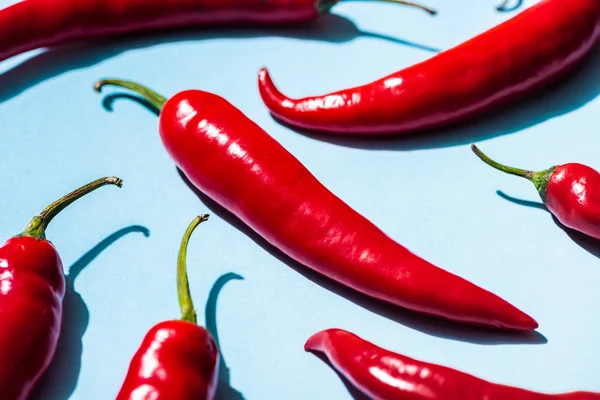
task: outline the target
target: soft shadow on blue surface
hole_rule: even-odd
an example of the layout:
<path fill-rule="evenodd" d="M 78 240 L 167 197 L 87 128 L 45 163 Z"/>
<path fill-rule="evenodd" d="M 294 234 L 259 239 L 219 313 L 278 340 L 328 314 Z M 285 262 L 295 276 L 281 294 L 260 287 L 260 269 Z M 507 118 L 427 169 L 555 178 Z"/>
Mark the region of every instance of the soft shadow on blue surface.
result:
<path fill-rule="evenodd" d="M 518 9 L 522 6 L 523 2 L 523 0 L 514 0 L 510 1 L 503 1 L 497 6 L 497 10 L 500 11 L 505 12 L 509 12 L 514 11 Z M 503 4 L 506 3 L 506 6 Z"/>
<path fill-rule="evenodd" d="M 70 267 L 66 276 L 66 290 L 63 305 L 63 316 L 60 336 L 55 355 L 46 373 L 42 378 L 31 397 L 31 400 L 66 400 L 70 398 L 76 388 L 81 367 L 82 345 L 82 339 L 89 322 L 89 311 L 82 297 L 75 289 L 74 284 L 77 277 L 96 257 L 117 240 L 130 233 L 143 233 L 147 238 L 151 233 L 145 226 L 133 225 L 119 230 L 108 236 L 81 257 Z"/>
<path fill-rule="evenodd" d="M 550 212 L 542 202 L 530 201 L 516 198 L 506 194 L 498 189 L 497 194 L 504 199 L 518 205 L 544 210 L 548 212 L 556 225 L 566 233 L 569 238 L 579 246 L 596 257 L 600 258 L 600 240 L 594 238 L 572 229 L 565 226 L 552 214 Z"/>
<path fill-rule="evenodd" d="M 278 122 L 292 130 L 290 134 L 299 133 L 318 140 L 341 146 L 371 150 L 391 150 L 406 151 L 457 146 L 480 142 L 500 136 L 515 133 L 548 120 L 571 112 L 585 105 L 596 98 L 600 93 L 600 44 L 598 44 L 590 57 L 575 70 L 556 82 L 507 106 L 497 108 L 477 118 L 450 126 L 403 135 L 381 136 L 370 136 L 366 135 L 348 136 L 305 131 L 291 126 L 277 119 Z"/>
<path fill-rule="evenodd" d="M 350 41 L 362 37 L 368 37 L 380 40 L 384 40 L 430 52 L 439 52 L 440 50 L 429 46 L 398 38 L 377 33 L 362 31 L 349 19 L 333 14 L 327 14 L 310 24 L 264 27 L 229 27 L 198 29 L 175 29 L 149 34 L 133 34 L 97 40 L 87 41 L 55 48 L 38 54 L 0 75 L 0 102 L 7 101 L 39 83 L 70 71 L 88 67 L 128 51 L 167 43 L 206 40 L 224 38 L 285 37 L 338 43 Z"/>
<path fill-rule="evenodd" d="M 509 332 L 462 325 L 438 318 L 421 314 L 386 303 L 366 296 L 334 281 L 306 267 L 292 259 L 270 244 L 235 216 L 202 193 L 190 182 L 182 171 L 178 169 L 180 176 L 188 186 L 212 212 L 235 227 L 272 255 L 311 281 L 329 290 L 370 311 L 411 328 L 433 336 L 460 341 L 481 344 L 547 344 L 547 339 L 538 332 Z"/>
<path fill-rule="evenodd" d="M 358 389 L 344 376 L 337 370 L 335 368 L 325 354 L 319 352 L 315 352 L 312 354 L 318 358 L 331 368 L 332 371 L 337 375 L 344 385 L 348 391 L 349 395 L 355 400 L 371 400 L 368 396 Z"/>
<path fill-rule="evenodd" d="M 211 289 L 208 298 L 205 309 L 205 327 L 212 335 L 216 342 L 220 357 L 219 376 L 219 382 L 215 400 L 244 400 L 244 395 L 231 387 L 230 380 L 230 371 L 226 364 L 225 360 L 223 356 L 223 352 L 219 338 L 216 317 L 217 299 L 223 287 L 231 280 L 242 280 L 243 277 L 234 273 L 227 273 L 218 278 Z"/>

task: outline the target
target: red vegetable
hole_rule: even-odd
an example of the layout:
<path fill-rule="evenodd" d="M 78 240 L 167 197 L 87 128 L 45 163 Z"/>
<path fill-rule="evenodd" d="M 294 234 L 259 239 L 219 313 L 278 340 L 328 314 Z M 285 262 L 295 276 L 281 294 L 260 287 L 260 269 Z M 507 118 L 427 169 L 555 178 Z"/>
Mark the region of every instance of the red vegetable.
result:
<path fill-rule="evenodd" d="M 592 49 L 600 34 L 600 0 L 542 0 L 537 4 L 498 26 L 456 47 L 438 54 L 432 58 L 367 84 L 323 95 L 292 99 L 282 94 L 275 86 L 266 68 L 261 69 L 259 76 L 259 88 L 263 101 L 274 116 L 290 125 L 310 130 L 342 134 L 400 134 L 445 125 L 471 117 L 511 101 L 561 76 L 578 64 Z"/>
<path fill-rule="evenodd" d="M 205 400 L 214 398 L 218 381 L 219 353 L 217 346 L 211 334 L 204 328 L 198 325 L 196 315 L 190 293 L 186 268 L 186 257 L 188 242 L 195 228 L 208 219 L 209 215 L 200 215 L 193 220 L 184 234 L 179 253 L 177 267 L 177 281 L 179 301 L 183 319 L 160 322 L 149 330 L 132 360 L 124 382 L 115 400 Z"/>
<path fill-rule="evenodd" d="M 82 187 L 51 204 L 32 220 L 23 232 L 9 239 L 0 249 L 0 397 L 4 400 L 24 400 L 28 398 L 33 388 L 48 367 L 54 355 L 59 335 L 63 308 L 62 302 L 65 291 L 65 278 L 61 259 L 53 244 L 45 238 L 45 230 L 53 218 L 65 208 L 81 197 L 107 184 L 122 186 L 122 179 L 111 177 L 96 180 Z"/>
<path fill-rule="evenodd" d="M 499 297 L 418 257 L 396 242 L 327 189 L 288 151 L 238 109 L 219 96 L 199 90 L 183 91 L 168 100 L 154 92 L 133 82 L 105 80 L 96 83 L 96 91 L 109 84 L 128 88 L 140 93 L 160 111 L 160 134 L 166 149 L 177 165 L 197 188 L 240 219 L 270 243 L 295 260 L 340 283 L 372 297 L 414 310 L 462 322 L 509 329 L 530 330 L 539 326 L 533 319 Z"/>
<path fill-rule="evenodd" d="M 577 163 L 571 163 L 555 166 L 539 172 L 524 170 L 499 164 L 488 157 L 472 144 L 472 149 L 479 158 L 489 165 L 506 173 L 523 177 L 531 181 L 535 186 L 542 200 L 550 212 L 565 226 L 600 240 L 600 173 L 588 166 Z"/>
<path fill-rule="evenodd" d="M 347 331 L 339 329 L 329 329 L 317 333 L 308 339 L 305 345 L 305 350 L 312 352 L 325 354 L 335 370 L 373 400 L 537 400 L 600 400 L 600 393 L 578 392 L 562 394 L 544 394 L 488 382 L 476 377 L 450 368 L 421 361 L 381 348 Z"/>
<path fill-rule="evenodd" d="M 310 21 L 329 11 L 339 0 L 169 0 L 22 0 L 17 3 L 0 10 L 0 61 L 27 51 L 44 47 L 51 47 L 80 40 L 115 35 L 184 27 L 246 23 L 264 25 L 289 24 Z M 409 5 L 420 8 L 434 15 L 434 10 L 412 2 L 397 0 L 378 0 Z"/>

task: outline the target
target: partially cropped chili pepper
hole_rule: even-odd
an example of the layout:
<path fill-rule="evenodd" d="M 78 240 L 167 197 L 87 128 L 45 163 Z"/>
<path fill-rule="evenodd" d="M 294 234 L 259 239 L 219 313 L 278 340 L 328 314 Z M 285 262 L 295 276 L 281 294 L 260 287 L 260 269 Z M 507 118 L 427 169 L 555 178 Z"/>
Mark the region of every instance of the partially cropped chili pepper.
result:
<path fill-rule="evenodd" d="M 228 24 L 246 24 L 269 25 L 301 23 L 317 19 L 321 15 L 328 12 L 340 0 L 232 0 L 226 1 L 204 0 L 24 0 L 0 10 L 0 61 L 27 51 L 44 47 L 52 47 L 81 40 L 124 34 L 153 31 L 176 28 L 206 26 L 222 26 Z M 435 10 L 410 1 L 394 0 L 378 0 L 417 7 L 435 15 Z"/>
<path fill-rule="evenodd" d="M 149 330 L 132 360 L 123 384 L 115 400 L 139 400 L 143 399 L 162 400 L 206 400 L 213 399 L 216 392 L 218 380 L 219 352 L 216 344 L 210 332 L 197 324 L 197 319 L 189 288 L 186 264 L 187 248 L 191 235 L 197 226 L 208 220 L 209 216 L 205 214 L 195 218 L 188 227 L 182 239 L 177 262 L 177 283 L 179 302 L 182 315 L 181 320 L 171 320 L 158 323 Z"/>
<path fill-rule="evenodd" d="M 591 167 L 577 163 L 569 163 L 555 166 L 539 172 L 520 169 L 503 165 L 489 158 L 473 144 L 472 149 L 477 156 L 487 164 L 503 172 L 528 179 L 534 184 L 546 208 L 565 226 L 600 240 L 600 173 Z"/>
<path fill-rule="evenodd" d="M 462 322 L 509 329 L 530 330 L 539 326 L 533 319 L 501 298 L 453 274 L 435 266 L 407 250 L 321 184 L 304 165 L 272 137 L 225 99 L 214 94 L 198 90 L 183 91 L 168 100 L 151 90 L 133 82 L 114 80 L 104 80 L 96 83 L 95 88 L 99 92 L 104 85 L 114 85 L 128 88 L 142 95 L 161 112 L 159 126 L 163 144 L 176 164 L 197 188 L 240 219 L 270 243 L 298 262 L 340 283 L 372 297 L 414 310 Z"/>
<path fill-rule="evenodd" d="M 28 398 L 33 388 L 48 367 L 54 355 L 59 335 L 63 308 L 62 302 L 65 291 L 65 279 L 61 258 L 53 244 L 46 239 L 45 231 L 52 219 L 65 208 L 81 197 L 105 185 L 111 184 L 121 187 L 123 181 L 115 176 L 96 180 L 52 203 L 30 222 L 22 233 L 11 238 L 0 248 L 0 397 L 4 400 L 24 400 Z"/>
<path fill-rule="evenodd" d="M 382 135 L 407 133 L 445 125 L 474 116 L 507 103 L 548 83 L 569 71 L 590 53 L 600 34 L 600 2 L 596 0 L 543 0 L 516 16 L 458 46 L 440 53 L 429 59 L 367 84 L 322 95 L 295 99 L 288 98 L 276 88 L 266 68 L 260 69 L 258 85 L 263 101 L 274 116 L 290 125 L 309 130 L 340 134 Z"/>
<path fill-rule="evenodd" d="M 600 393 L 582 392 L 575 392 L 560 394 L 549 394 L 539 393 L 520 388 L 493 383 L 454 369 L 413 359 L 377 346 L 348 331 L 337 329 L 328 329 L 317 333 L 308 339 L 305 345 L 305 350 L 315 353 L 323 353 L 329 360 L 333 368 L 354 386 L 373 400 L 546 400 L 600 400 Z"/>

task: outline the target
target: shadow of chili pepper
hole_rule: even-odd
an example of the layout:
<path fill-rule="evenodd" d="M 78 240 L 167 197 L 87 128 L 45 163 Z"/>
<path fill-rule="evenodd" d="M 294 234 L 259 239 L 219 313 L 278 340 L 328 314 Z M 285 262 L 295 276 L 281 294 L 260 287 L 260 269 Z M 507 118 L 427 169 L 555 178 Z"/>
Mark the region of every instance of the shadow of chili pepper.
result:
<path fill-rule="evenodd" d="M 269 243 L 234 215 L 219 205 L 197 189 L 193 185 L 181 170 L 177 170 L 182 179 L 197 196 L 204 205 L 210 209 L 212 214 L 216 215 L 235 227 L 276 258 L 313 282 L 343 297 L 361 307 L 377 314 L 411 328 L 430 335 L 443 338 L 479 344 L 542 344 L 547 343 L 547 339 L 541 334 L 537 332 L 508 332 L 456 324 L 443 319 L 425 315 L 395 306 L 369 297 L 344 286 L 306 267 L 289 257 Z"/>
<path fill-rule="evenodd" d="M 312 352 L 312 355 L 317 357 L 324 363 L 337 375 L 344 385 L 348 391 L 351 397 L 355 400 L 370 400 L 370 398 L 354 386 L 348 379 L 335 369 L 335 368 L 331 363 L 327 356 L 321 352 Z"/>
<path fill-rule="evenodd" d="M 503 4 L 504 2 L 498 6 L 497 5 L 497 10 L 503 12 L 509 12 L 514 11 L 519 8 L 523 5 L 523 0 L 515 0 L 512 6 L 509 6 L 510 2 L 506 2 L 506 6 Z"/>
<path fill-rule="evenodd" d="M 63 305 L 64 309 L 60 336 L 56 351 L 52 362 L 31 396 L 31 400 L 68 400 L 76 388 L 81 367 L 81 359 L 83 347 L 82 340 L 89 322 L 89 311 L 82 297 L 75 289 L 74 284 L 77 277 L 96 257 L 117 240 L 130 233 L 143 233 L 147 238 L 150 233 L 146 226 L 132 225 L 119 230 L 109 235 L 71 265 L 66 276 L 66 290 Z"/>
<path fill-rule="evenodd" d="M 261 37 L 278 37 L 341 43 L 364 37 L 387 41 L 429 52 L 439 52 L 439 49 L 383 34 L 362 31 L 350 19 L 334 14 L 328 14 L 311 23 L 300 25 L 261 27 L 242 26 L 232 27 L 215 27 L 195 29 L 173 29 L 150 33 L 131 34 L 104 39 L 86 41 L 54 48 L 36 55 L 0 75 L 0 102 L 7 101 L 39 83 L 56 77 L 73 70 L 89 67 L 129 51 L 169 43 L 228 38 L 245 39 Z"/>
<path fill-rule="evenodd" d="M 572 229 L 565 226 L 552 214 L 550 212 L 543 203 L 535 201 L 530 201 L 516 198 L 506 194 L 499 190 L 496 193 L 501 197 L 506 200 L 519 205 L 544 210 L 550 214 L 555 224 L 567 234 L 572 241 L 585 250 L 596 257 L 600 258 L 600 240 L 594 238 Z"/>
<path fill-rule="evenodd" d="M 219 380 L 218 389 L 216 395 L 216 400 L 244 400 L 243 394 L 231 387 L 230 380 L 230 371 L 226 364 L 219 338 L 216 317 L 217 299 L 223 287 L 231 280 L 243 280 L 243 277 L 234 273 L 227 273 L 218 278 L 211 289 L 208 298 L 205 309 L 205 327 L 212 335 L 217 345 L 220 355 Z"/>

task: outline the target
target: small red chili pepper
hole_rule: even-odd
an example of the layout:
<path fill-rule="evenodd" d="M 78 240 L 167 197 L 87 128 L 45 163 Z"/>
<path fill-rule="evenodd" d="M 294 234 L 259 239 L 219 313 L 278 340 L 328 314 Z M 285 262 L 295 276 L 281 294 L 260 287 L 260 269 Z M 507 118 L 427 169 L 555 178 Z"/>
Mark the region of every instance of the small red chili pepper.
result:
<path fill-rule="evenodd" d="M 377 135 L 406 133 L 445 125 L 477 115 L 531 92 L 568 72 L 591 52 L 600 34 L 600 0 L 543 0 L 522 13 L 460 45 L 419 63 L 367 84 L 323 95 L 292 99 L 281 93 L 274 84 L 266 68 L 260 69 L 258 85 L 263 101 L 274 116 L 290 125 L 310 130 L 341 134 L 358 134 Z"/>
<path fill-rule="evenodd" d="M 177 280 L 178 294 L 182 315 L 181 320 L 164 321 L 157 324 L 148 331 L 132 360 L 122 387 L 115 400 L 208 400 L 214 398 L 218 382 L 219 350 L 211 334 L 204 328 L 198 325 L 196 315 L 189 288 L 186 266 L 186 258 L 188 243 L 193 232 L 198 225 L 208 220 L 209 216 L 205 214 L 195 218 L 188 227 L 181 242 L 177 265 Z"/>
<path fill-rule="evenodd" d="M 317 333 L 308 339 L 304 350 L 315 353 L 323 353 L 337 372 L 372 400 L 545 400 L 600 400 L 600 393 L 582 392 L 574 392 L 562 394 L 545 394 L 489 382 L 469 374 L 446 367 L 413 359 L 377 346 L 348 331 L 337 329 L 328 329 Z"/>
<path fill-rule="evenodd" d="M 489 165 L 503 172 L 528 179 L 534 184 L 546 208 L 566 227 L 573 229 L 600 240 L 600 173 L 588 166 L 577 163 L 569 163 L 552 167 L 542 171 L 536 172 L 505 166 L 489 158 L 473 144 L 472 149 L 479 158 Z"/>
<path fill-rule="evenodd" d="M 138 93 L 160 111 L 160 134 L 164 145 L 175 163 L 198 189 L 236 216 L 275 247 L 302 264 L 346 286 L 370 296 L 396 305 L 462 322 L 509 329 L 531 330 L 539 325 L 530 317 L 499 297 L 453 274 L 435 266 L 406 249 L 349 206 L 318 181 L 304 165 L 272 137 L 225 99 L 214 94 L 198 90 L 183 91 L 168 100 L 151 90 L 136 83 L 117 80 L 101 80 L 94 87 L 99 92 L 104 85 L 114 85 L 130 89 Z"/>
<path fill-rule="evenodd" d="M 92 182 L 78 189 L 49 205 L 38 216 L 34 217 L 22 233 L 11 238 L 0 248 L 0 397 L 4 400 L 24 400 L 28 398 L 33 388 L 48 367 L 54 355 L 60 331 L 65 289 L 65 279 L 61 258 L 53 244 L 46 239 L 45 232 L 48 225 L 56 215 L 76 200 L 101 187 L 109 184 L 122 187 L 122 180 L 115 177 L 107 177 Z"/>
<path fill-rule="evenodd" d="M 52 47 L 81 40 L 123 34 L 154 31 L 164 29 L 246 23 L 262 25 L 291 24 L 314 20 L 331 9 L 340 0 L 234 0 L 226 1 L 204 0 L 24 0 L 0 10 L 0 61 L 27 51 L 44 47 Z M 413 2 L 398 0 L 377 0 L 387 2 L 403 4 L 419 8 L 433 15 L 437 11 Z"/>

